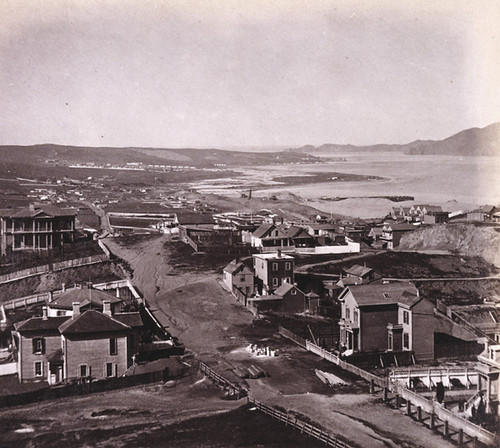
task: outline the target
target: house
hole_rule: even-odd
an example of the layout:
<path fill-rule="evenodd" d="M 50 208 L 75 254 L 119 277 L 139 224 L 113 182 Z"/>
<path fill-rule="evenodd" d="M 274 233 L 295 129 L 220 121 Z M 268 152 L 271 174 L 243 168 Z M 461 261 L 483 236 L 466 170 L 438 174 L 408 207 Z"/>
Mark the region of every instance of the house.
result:
<path fill-rule="evenodd" d="M 119 312 L 124 302 L 119 296 L 119 288 L 117 291 L 116 296 L 100 289 L 93 288 L 91 284 L 80 284 L 74 288 L 68 289 L 61 293 L 55 298 L 51 295 L 52 299 L 47 305 L 49 317 L 58 316 L 72 316 L 73 308 L 73 304 L 77 301 L 80 305 L 80 312 L 90 309 L 94 309 L 103 312 L 104 302 L 107 301 L 111 304 L 112 313 L 115 314 Z"/>
<path fill-rule="evenodd" d="M 411 283 L 397 282 L 399 283 L 356 285 L 346 287 L 339 297 L 341 303 L 340 336 L 340 344 L 346 349 L 345 354 L 393 351 L 413 351 L 418 360 L 434 359 L 434 304 L 420 297 L 417 288 Z"/>
<path fill-rule="evenodd" d="M 229 291 L 233 292 L 235 288 L 248 297 L 254 294 L 254 271 L 243 263 L 236 260 L 234 260 L 226 266 L 223 271 L 223 278 L 224 284 L 228 287 Z"/>
<path fill-rule="evenodd" d="M 430 213 L 443 212 L 442 208 L 443 207 L 424 204 L 420 205 L 413 205 L 410 209 L 410 214 L 417 218 L 415 219 L 418 220 L 422 220 L 423 216 L 425 215 L 429 215 Z"/>
<path fill-rule="evenodd" d="M 293 245 L 296 248 L 307 247 L 311 248 L 316 246 L 316 242 L 314 238 L 307 232 L 307 230 L 302 227 L 297 226 L 293 225 L 286 229 L 286 233 L 291 240 Z"/>
<path fill-rule="evenodd" d="M 440 224 L 448 222 L 449 218 L 449 214 L 448 212 L 440 211 L 432 211 L 432 210 L 427 212 L 427 213 L 423 215 L 422 220 L 423 224 L 429 225 Z"/>
<path fill-rule="evenodd" d="M 484 390 L 485 396 L 486 412 L 490 414 L 495 407 L 497 409 L 497 413 L 500 417 L 500 408 L 499 404 L 500 398 L 500 344 L 491 345 L 487 343 L 485 346 L 484 350 L 478 357 L 478 363 L 476 366 L 476 370 L 478 373 L 478 390 L 480 391 Z"/>
<path fill-rule="evenodd" d="M 113 318 L 110 309 L 106 308 L 103 313 L 96 310 L 88 310 L 80 314 L 78 306 L 75 306 L 72 317 L 64 322 L 59 328 L 61 334 L 62 350 L 62 361 L 64 378 L 89 377 L 100 379 L 120 376 L 127 370 L 129 357 L 128 346 L 129 346 L 128 337 L 132 335 L 131 327 Z"/>
<path fill-rule="evenodd" d="M 319 222 L 307 225 L 307 230 L 310 235 L 315 237 L 324 236 L 329 236 L 330 233 L 334 233 L 336 228 L 333 224 L 323 223 L 317 223 Z"/>
<path fill-rule="evenodd" d="M 276 253 L 257 254 L 253 255 L 253 262 L 255 277 L 258 293 L 266 295 L 271 294 L 284 283 L 288 283 L 290 284 L 294 282 L 294 259 L 291 255 L 282 254 L 280 250 Z"/>
<path fill-rule="evenodd" d="M 385 224 L 382 229 L 382 234 L 380 239 L 386 247 L 388 249 L 393 249 L 398 246 L 403 235 L 408 232 L 414 231 L 417 228 L 411 224 L 402 223 L 400 224 Z"/>
<path fill-rule="evenodd" d="M 75 240 L 76 234 L 76 227 L 75 222 L 77 212 L 73 209 L 65 209 L 49 204 L 37 205 L 31 203 L 28 207 L 0 210 L 0 250 L 2 255 L 15 251 L 25 251 L 48 250 L 60 247 Z"/>
<path fill-rule="evenodd" d="M 373 269 L 368 267 L 356 264 L 352 266 L 343 270 L 346 277 L 356 279 L 357 284 L 368 283 L 374 280 L 375 276 L 375 273 Z"/>
<path fill-rule="evenodd" d="M 62 365 L 63 360 L 62 356 L 61 337 L 59 327 L 69 318 L 68 316 L 52 317 L 48 317 L 46 308 L 44 308 L 42 317 L 33 317 L 27 320 L 15 323 L 12 334 L 14 343 L 17 349 L 17 371 L 20 382 L 41 380 L 50 381 L 53 376 L 53 382 L 62 381 L 64 377 Z"/>
<path fill-rule="evenodd" d="M 45 306 L 42 316 L 15 323 L 12 335 L 18 354 L 18 373 L 20 382 L 42 380 L 47 381 L 51 384 L 76 378 L 89 377 L 100 379 L 122 375 L 133 362 L 133 356 L 139 352 L 140 337 L 143 333 L 144 325 L 139 312 L 113 314 L 110 301 L 104 301 L 103 306 L 103 313 L 92 308 L 80 313 L 80 304 L 75 301 L 71 315 L 59 316 L 49 316 Z"/>
<path fill-rule="evenodd" d="M 302 313 L 307 309 L 306 296 L 296 285 L 285 282 L 271 294 L 253 298 L 249 298 L 248 302 L 250 309 L 254 309 L 258 312 L 265 311 L 276 311 L 288 313 Z"/>
<path fill-rule="evenodd" d="M 265 223 L 258 227 L 251 236 L 251 246 L 258 248 L 263 252 L 271 252 L 279 250 L 285 250 L 294 251 L 295 247 L 291 239 L 284 228 L 273 223 Z"/>

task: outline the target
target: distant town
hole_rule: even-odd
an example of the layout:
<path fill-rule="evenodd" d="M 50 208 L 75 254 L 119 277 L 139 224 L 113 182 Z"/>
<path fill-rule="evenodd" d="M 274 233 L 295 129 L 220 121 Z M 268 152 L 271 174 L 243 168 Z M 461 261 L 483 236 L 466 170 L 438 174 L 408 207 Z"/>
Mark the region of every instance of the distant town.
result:
<path fill-rule="evenodd" d="M 457 239 L 471 238 L 469 245 L 499 233 L 500 207 L 489 204 L 455 212 L 402 195 L 388 197 L 385 217 L 364 219 L 328 214 L 291 199 L 241 186 L 231 197 L 199 192 L 193 182 L 177 186 L 154 179 L 126 182 L 123 172 L 178 173 L 197 170 L 192 166 L 127 163 L 120 165 L 84 163 L 66 165 L 80 175 L 45 178 L 12 177 L 1 180 L 4 191 L 0 213 L 0 289 L 1 293 L 0 406 L 4 409 L 60 398 L 130 390 L 141 385 L 156 384 L 175 389 L 175 382 L 207 380 L 228 403 L 245 403 L 300 430 L 309 442 L 337 446 L 353 446 L 351 439 L 287 398 L 314 390 L 318 397 L 357 392 L 383 413 L 396 409 L 398 418 L 460 446 L 497 446 L 499 434 L 500 315 L 498 297 L 500 273 L 494 259 L 460 251 Z M 222 163 L 208 169 L 221 176 Z M 95 171 L 93 175 L 83 175 L 82 169 Z M 323 201 L 343 199 L 324 196 Z"/>

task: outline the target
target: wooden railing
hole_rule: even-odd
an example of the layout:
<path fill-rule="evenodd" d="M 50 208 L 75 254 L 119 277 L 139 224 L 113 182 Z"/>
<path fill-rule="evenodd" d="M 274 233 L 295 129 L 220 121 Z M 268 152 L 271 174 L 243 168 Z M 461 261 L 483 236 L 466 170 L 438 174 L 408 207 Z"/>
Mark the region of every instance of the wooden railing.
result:
<path fill-rule="evenodd" d="M 230 390 L 230 393 L 238 398 L 243 398 L 241 397 L 247 396 L 247 391 L 225 378 L 207 365 L 204 362 L 200 361 L 199 365 L 199 369 L 204 375 Z"/>
<path fill-rule="evenodd" d="M 500 441 L 498 436 L 471 422 L 457 415 L 446 409 L 438 403 L 433 402 L 403 386 L 397 384 L 393 384 L 386 378 L 381 378 L 347 362 L 307 340 L 306 341 L 306 349 L 313 352 L 334 363 L 343 369 L 355 374 L 370 382 L 372 391 L 374 384 L 382 387 L 385 396 L 390 392 L 394 393 L 398 399 L 402 398 L 409 403 L 408 407 L 415 406 L 419 409 L 424 411 L 446 423 L 446 427 L 450 426 L 455 428 L 473 439 L 477 439 L 486 445 L 491 446 L 497 446 Z M 281 335 L 296 342 L 298 345 L 304 346 L 295 340 L 301 338 L 280 326 L 279 331 Z"/>
<path fill-rule="evenodd" d="M 248 396 L 248 402 L 254 405 L 259 411 L 263 412 L 277 420 L 278 420 L 301 431 L 302 433 L 314 438 L 323 443 L 327 446 L 335 448 L 352 448 L 346 442 L 334 436 L 332 436 L 318 427 L 286 412 L 281 411 L 273 407 L 268 406 Z"/>

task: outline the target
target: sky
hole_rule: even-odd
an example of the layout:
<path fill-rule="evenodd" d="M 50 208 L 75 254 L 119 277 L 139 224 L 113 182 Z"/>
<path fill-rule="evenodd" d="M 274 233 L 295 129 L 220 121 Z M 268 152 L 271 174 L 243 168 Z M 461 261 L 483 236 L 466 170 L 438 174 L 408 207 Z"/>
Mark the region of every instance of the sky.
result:
<path fill-rule="evenodd" d="M 93 146 L 192 147 L 275 146 L 333 143 L 362 145 L 380 143 L 405 143 L 418 139 L 442 139 L 469 127 L 483 127 L 500 120 L 500 3 L 496 0 L 434 0 L 403 2 L 399 0 L 277 0 L 271 1 L 201 0 L 0 0 L 0 144 L 29 144 L 48 143 Z"/>

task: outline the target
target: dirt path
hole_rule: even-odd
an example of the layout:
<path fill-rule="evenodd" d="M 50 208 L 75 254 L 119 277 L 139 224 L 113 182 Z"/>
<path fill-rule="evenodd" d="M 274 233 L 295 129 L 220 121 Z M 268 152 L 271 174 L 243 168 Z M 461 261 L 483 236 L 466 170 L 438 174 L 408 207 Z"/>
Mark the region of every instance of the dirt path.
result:
<path fill-rule="evenodd" d="M 224 290 L 218 282 L 218 274 L 210 273 L 201 275 L 195 272 L 181 272 L 170 262 L 168 249 L 164 246 L 169 240 L 168 235 L 140 242 L 132 247 L 125 247 L 109 237 L 105 242 L 111 252 L 128 262 L 133 272 L 132 281 L 138 287 L 149 306 L 160 322 L 189 349 L 199 354 L 212 354 L 216 348 L 229 342 L 237 343 L 239 338 L 235 326 L 242 324 L 250 324 L 253 318 L 250 312 L 237 305 L 233 296 Z"/>
<path fill-rule="evenodd" d="M 129 263 L 133 271 L 133 281 L 138 287 L 150 306 L 154 308 L 162 323 L 190 349 L 199 355 L 221 361 L 221 365 L 236 364 L 243 361 L 235 358 L 247 355 L 233 355 L 232 348 L 241 347 L 249 343 L 241 335 L 241 325 L 251 324 L 253 316 L 222 288 L 215 273 L 200 274 L 180 271 L 171 262 L 166 244 L 168 237 L 144 240 L 133 247 L 121 246 L 111 239 L 105 241 L 111 251 Z M 401 414 L 379 403 L 380 399 L 366 393 L 353 394 L 311 393 L 317 380 L 307 361 L 309 355 L 292 349 L 289 355 L 283 354 L 263 367 L 269 370 L 274 362 L 278 363 L 270 378 L 259 380 L 249 380 L 250 394 L 265 404 L 279 406 L 306 415 L 326 428 L 333 434 L 340 434 L 360 446 L 374 448 L 412 447 L 425 448 L 449 448 L 453 446 L 434 433 Z M 265 344 L 273 344 L 269 339 Z M 246 360 L 253 363 L 259 360 Z"/>

